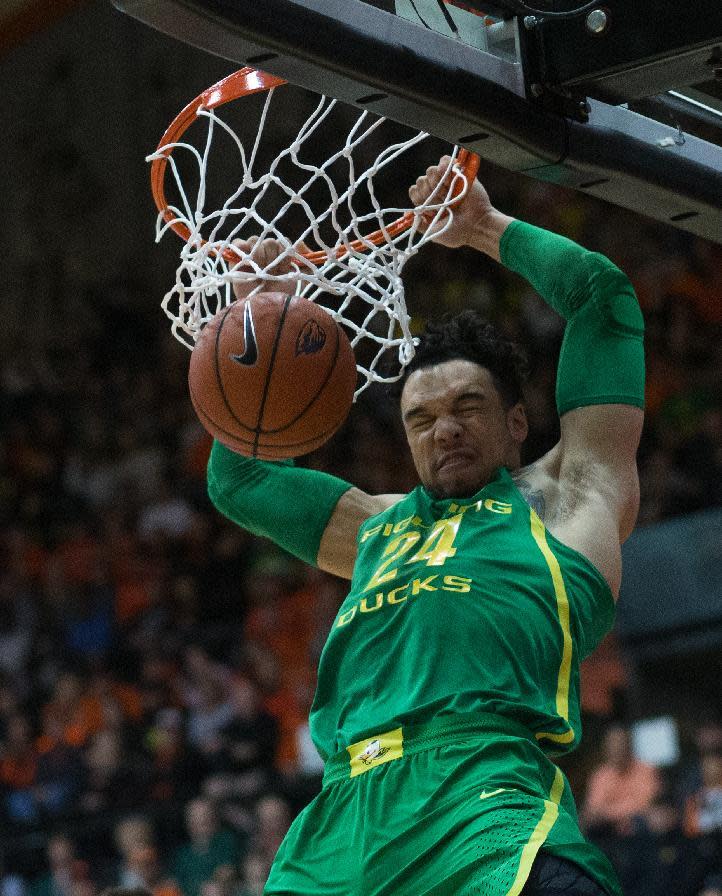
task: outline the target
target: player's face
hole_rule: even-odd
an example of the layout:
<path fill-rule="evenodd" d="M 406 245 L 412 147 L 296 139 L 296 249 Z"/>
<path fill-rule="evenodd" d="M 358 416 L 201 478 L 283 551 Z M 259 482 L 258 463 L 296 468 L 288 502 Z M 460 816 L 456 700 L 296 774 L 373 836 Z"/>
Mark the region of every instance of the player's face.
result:
<path fill-rule="evenodd" d="M 527 433 L 526 415 L 521 403 L 507 409 L 488 370 L 473 362 L 465 360 L 452 360 L 414 371 L 405 383 L 401 398 L 402 418 L 415 466 L 422 483 L 429 492 L 440 498 L 469 497 L 489 482 L 497 469 L 502 465 L 513 469 L 519 466 L 521 445 Z"/>

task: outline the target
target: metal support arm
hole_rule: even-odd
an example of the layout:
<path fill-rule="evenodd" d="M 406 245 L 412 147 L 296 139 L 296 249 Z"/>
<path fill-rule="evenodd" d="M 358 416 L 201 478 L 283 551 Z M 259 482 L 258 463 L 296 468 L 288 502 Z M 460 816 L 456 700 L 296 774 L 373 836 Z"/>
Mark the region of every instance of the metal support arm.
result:
<path fill-rule="evenodd" d="M 588 124 L 573 121 L 545 109 L 538 101 L 527 99 L 523 67 L 419 26 L 368 4 L 343 0 L 113 0 L 120 9 L 169 35 L 237 63 L 254 65 L 302 87 L 337 98 L 466 147 L 502 167 L 579 190 L 722 244 L 722 148 L 690 136 L 679 143 L 677 130 L 619 107 L 593 101 Z"/>

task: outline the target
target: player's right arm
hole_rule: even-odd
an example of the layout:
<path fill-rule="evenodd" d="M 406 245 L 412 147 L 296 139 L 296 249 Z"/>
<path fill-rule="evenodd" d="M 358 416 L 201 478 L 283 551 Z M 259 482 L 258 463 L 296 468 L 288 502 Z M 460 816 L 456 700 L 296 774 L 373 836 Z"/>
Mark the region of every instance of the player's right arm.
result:
<path fill-rule="evenodd" d="M 320 569 L 343 578 L 351 579 L 356 559 L 359 529 L 363 522 L 398 502 L 404 496 L 399 494 L 370 495 L 355 487 L 350 489 L 341 497 L 330 518 L 322 536 L 317 557 L 317 564 Z"/>
<path fill-rule="evenodd" d="M 267 538 L 301 560 L 339 577 L 351 579 L 356 558 L 358 530 L 365 520 L 390 506 L 403 496 L 397 495 L 370 495 L 339 478 L 323 472 L 294 466 L 292 461 L 274 462 L 245 457 L 214 441 L 207 469 L 208 494 L 216 508 L 235 523 L 255 535 Z M 281 258 L 284 248 L 280 241 L 270 238 L 262 240 L 253 237 L 246 241 L 237 240 L 233 242 L 242 253 L 251 255 L 259 267 L 279 275 L 289 274 L 288 279 L 272 281 L 274 290 L 295 291 L 294 264 L 303 264 L 302 256 Z M 243 299 L 262 283 L 249 275 L 233 281 L 233 289 L 237 299 Z M 307 248 L 301 243 L 296 246 L 299 251 Z"/>
<path fill-rule="evenodd" d="M 245 457 L 214 441 L 207 469 L 208 494 L 215 507 L 235 523 L 255 535 L 267 538 L 298 558 L 325 571 L 343 578 L 351 578 L 356 557 L 358 530 L 364 521 L 397 501 L 402 496 L 388 495 L 371 496 L 341 479 L 323 472 L 294 466 L 292 462 L 274 462 Z"/>

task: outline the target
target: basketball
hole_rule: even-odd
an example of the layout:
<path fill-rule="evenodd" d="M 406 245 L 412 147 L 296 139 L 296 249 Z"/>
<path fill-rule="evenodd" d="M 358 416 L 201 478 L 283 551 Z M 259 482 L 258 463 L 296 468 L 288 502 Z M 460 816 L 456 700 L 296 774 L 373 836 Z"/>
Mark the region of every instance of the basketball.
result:
<path fill-rule="evenodd" d="M 192 351 L 189 372 L 190 398 L 200 421 L 209 433 L 232 450 L 244 455 L 270 460 L 296 457 L 311 452 L 329 439 L 344 422 L 352 404 L 357 378 L 355 357 L 347 336 L 326 310 L 309 300 L 269 291 L 234 302 L 214 316 L 203 329 Z"/>

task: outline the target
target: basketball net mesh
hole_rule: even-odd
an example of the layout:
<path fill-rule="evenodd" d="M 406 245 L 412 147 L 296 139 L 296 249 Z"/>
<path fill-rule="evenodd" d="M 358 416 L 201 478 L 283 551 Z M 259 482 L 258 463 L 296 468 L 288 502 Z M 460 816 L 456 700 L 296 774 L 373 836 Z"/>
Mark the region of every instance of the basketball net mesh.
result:
<path fill-rule="evenodd" d="M 458 147 L 451 153 L 450 176 L 417 210 L 383 205 L 377 187 L 378 175 L 429 135 L 420 133 L 386 146 L 369 166 L 357 171 L 363 143 L 385 125 L 386 120 L 362 110 L 345 136 L 334 128 L 340 145 L 319 165 L 304 157 L 304 150 L 338 103 L 324 96 L 290 142 L 262 172 L 257 171 L 257 157 L 275 88 L 266 93 L 257 134 L 249 149 L 214 109 L 199 108 L 197 116 L 208 120 L 204 150 L 182 141 L 161 146 L 147 160 L 167 157 L 180 198 L 177 205 L 168 205 L 173 217 L 158 215 L 156 241 L 175 223 L 183 224 L 191 234 L 183 246 L 174 284 L 161 303 L 171 322 L 174 336 L 191 349 L 204 325 L 234 300 L 233 281 L 259 281 L 249 295 L 281 288 L 321 304 L 346 330 L 355 352 L 360 377 L 356 397 L 373 382 L 389 383 L 398 379 L 415 352 L 401 276 L 406 261 L 429 239 L 442 233 L 452 223 L 452 204 L 464 197 L 468 184 L 457 162 Z M 224 151 L 222 163 L 225 170 L 238 166 L 238 185 L 218 209 L 207 210 L 207 181 L 214 133 L 220 129 L 230 137 L 237 157 Z M 252 237 L 277 239 L 283 251 L 271 264 L 261 266 L 253 255 L 235 248 L 233 241 Z M 198 176 L 194 196 L 185 188 L 175 155 L 188 153 Z M 398 234 L 392 224 L 405 214 L 408 225 Z M 297 248 L 300 241 L 318 248 L 301 254 Z M 377 246 L 368 234 L 378 230 L 383 237 Z M 277 273 L 282 263 L 290 264 L 291 272 Z M 323 131 L 324 155 L 328 150 L 328 133 Z M 339 186 L 339 171 L 343 171 L 343 186 Z M 422 215 L 428 226 L 421 231 Z"/>

